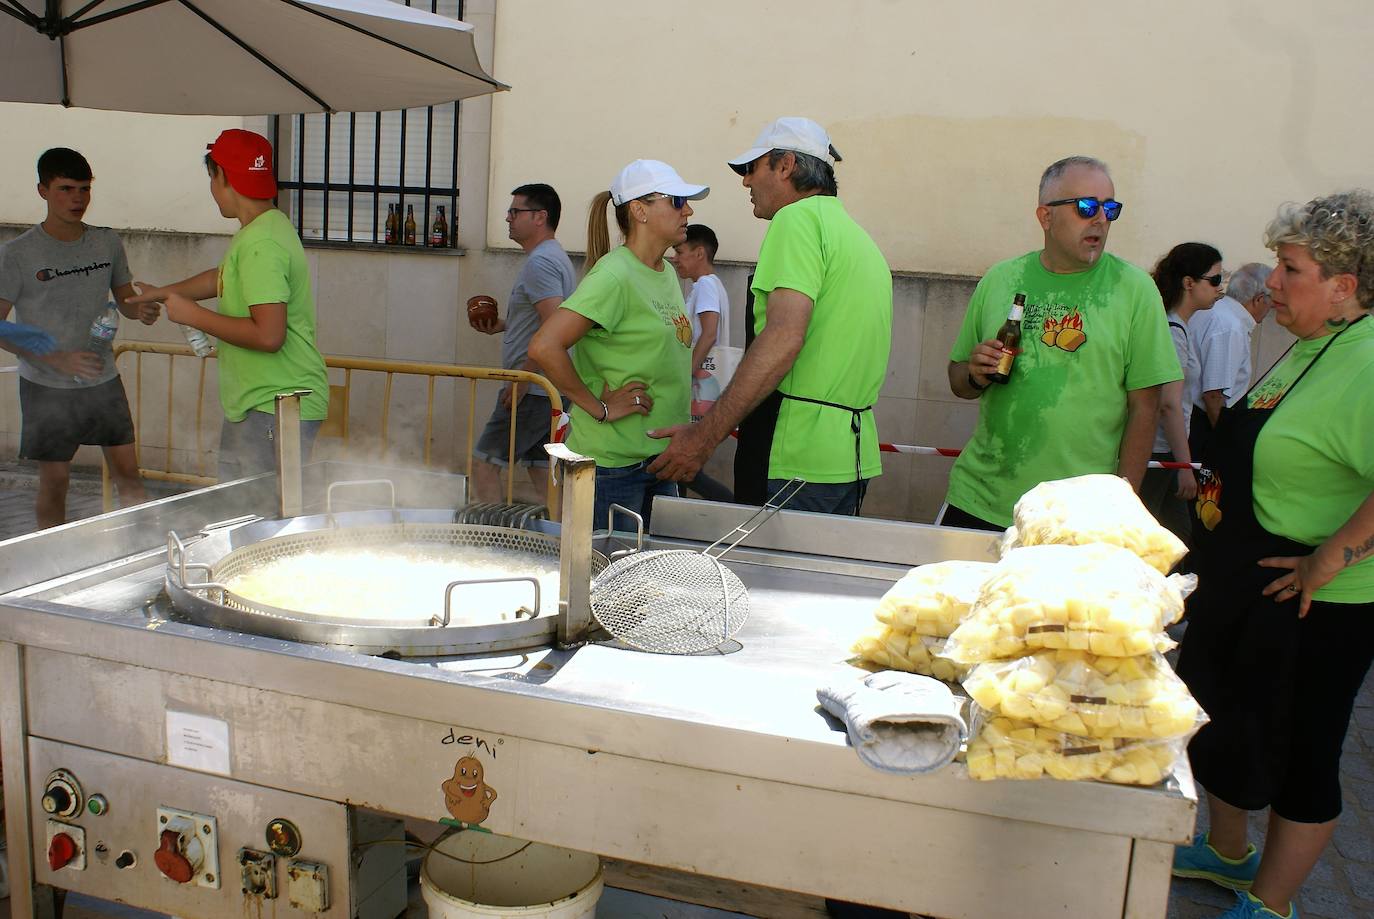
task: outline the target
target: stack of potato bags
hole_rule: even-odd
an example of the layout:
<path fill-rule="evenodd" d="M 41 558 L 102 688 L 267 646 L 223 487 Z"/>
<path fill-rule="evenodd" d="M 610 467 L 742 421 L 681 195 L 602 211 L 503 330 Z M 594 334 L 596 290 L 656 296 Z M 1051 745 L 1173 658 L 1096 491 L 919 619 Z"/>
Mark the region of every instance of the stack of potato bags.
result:
<path fill-rule="evenodd" d="M 995 565 L 988 562 L 946 561 L 913 568 L 885 594 L 875 612 L 877 627 L 854 644 L 853 651 L 860 659 L 884 668 L 932 676 L 946 682 L 958 682 L 968 670 L 943 657 L 943 648 L 948 637 L 966 616 Z"/>
<path fill-rule="evenodd" d="M 956 664 L 971 668 L 962 681 L 967 694 L 985 711 L 980 732 L 967 745 L 968 774 L 975 779 L 1018 778 L 1093 779 L 1125 784 L 1152 785 L 1166 777 L 1205 716 L 1160 653 L 1173 645 L 1163 631 L 1182 616 L 1185 596 L 1196 586 L 1193 576 L 1165 575 L 1186 551 L 1174 536 L 1155 522 L 1124 481 L 1111 476 L 1088 476 L 1042 484 L 1022 498 L 1015 508 L 1016 525 L 1004 542 L 1005 555 L 984 584 L 966 619 L 952 633 L 941 653 Z"/>

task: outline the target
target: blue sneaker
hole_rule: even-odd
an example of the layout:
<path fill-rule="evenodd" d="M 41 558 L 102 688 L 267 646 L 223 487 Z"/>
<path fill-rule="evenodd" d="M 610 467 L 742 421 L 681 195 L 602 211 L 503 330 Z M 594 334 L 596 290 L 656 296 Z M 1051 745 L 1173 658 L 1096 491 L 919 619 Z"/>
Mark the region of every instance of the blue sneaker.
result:
<path fill-rule="evenodd" d="M 1294 904 L 1290 902 L 1287 914 L 1278 913 L 1265 906 L 1263 902 L 1247 891 L 1235 891 L 1239 902 L 1232 908 L 1217 919 L 1299 919 L 1299 912 Z"/>
<path fill-rule="evenodd" d="M 1249 845 L 1246 857 L 1238 861 L 1224 857 L 1208 844 L 1208 837 L 1205 833 L 1196 835 L 1190 845 L 1175 847 L 1171 874 L 1177 877 L 1206 879 L 1222 887 L 1234 890 L 1247 890 L 1251 887 L 1259 865 L 1260 858 L 1257 850 L 1253 844 Z"/>

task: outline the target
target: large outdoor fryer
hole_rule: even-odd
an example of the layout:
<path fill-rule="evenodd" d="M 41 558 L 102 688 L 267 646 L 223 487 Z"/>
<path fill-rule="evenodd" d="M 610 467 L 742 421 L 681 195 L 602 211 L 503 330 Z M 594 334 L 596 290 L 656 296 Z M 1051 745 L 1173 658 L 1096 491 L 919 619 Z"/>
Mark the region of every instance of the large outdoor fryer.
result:
<path fill-rule="evenodd" d="M 1090 783 L 969 781 L 960 764 L 921 778 L 884 775 L 862 765 L 841 730 L 817 711 L 815 688 L 849 669 L 848 646 L 871 623 L 873 603 L 909 565 L 946 558 L 991 558 L 995 539 L 985 534 L 888 521 L 784 512 L 726 560 L 751 591 L 752 616 L 733 644 L 702 656 L 649 655 L 605 643 L 540 647 L 400 659 L 194 622 L 173 608 L 165 592 L 168 533 L 195 534 L 213 522 L 249 515 L 279 517 L 276 477 L 264 475 L 15 539 L 0 547 L 0 717 L 14 910 L 43 916 L 51 888 L 74 890 L 182 916 L 237 917 L 262 906 L 288 917 L 390 916 L 405 905 L 399 816 L 435 820 L 718 878 L 950 917 L 1048 916 L 1163 917 L 1171 848 L 1191 834 L 1197 799 L 1187 773 L 1149 790 Z M 324 463 L 305 467 L 298 518 L 321 514 L 332 482 L 389 478 L 401 509 L 463 506 L 462 477 Z M 681 499 L 659 499 L 645 548 L 702 547 L 746 517 L 749 509 Z M 198 853 L 190 880 L 177 882 L 160 870 L 158 853 Z M 78 846 L 80 856 L 55 867 L 49 857 L 58 834 Z M 269 874 L 276 893 L 270 898 L 258 891 Z"/>

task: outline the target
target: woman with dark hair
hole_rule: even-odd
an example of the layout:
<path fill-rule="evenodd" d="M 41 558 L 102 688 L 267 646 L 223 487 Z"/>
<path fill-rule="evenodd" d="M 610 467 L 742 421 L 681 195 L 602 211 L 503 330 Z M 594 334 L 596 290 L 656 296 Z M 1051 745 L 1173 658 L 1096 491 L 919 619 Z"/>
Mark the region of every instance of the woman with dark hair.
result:
<path fill-rule="evenodd" d="M 1224 408 L 1201 461 L 1212 474 L 1203 478 L 1190 558 L 1200 583 L 1188 602 L 1189 621 L 1177 671 L 1211 719 L 1188 745 L 1193 774 L 1207 794 L 1210 829 L 1174 853 L 1173 874 L 1206 879 L 1241 892 L 1227 919 L 1297 917 L 1292 901 L 1330 841 L 1342 806 L 1339 764 L 1354 702 L 1374 654 L 1374 423 L 1374 194 L 1357 190 L 1284 207 L 1266 231 L 1266 245 L 1276 252 L 1278 265 L 1267 279 L 1277 322 L 1298 338 L 1288 353 L 1234 406 Z M 1247 840 L 1248 812 L 1269 808 L 1263 856 Z"/>
<path fill-rule="evenodd" d="M 1165 307 L 1172 338 L 1184 376 L 1183 380 L 1164 384 L 1161 390 L 1158 424 L 1152 454 L 1152 460 L 1191 462 L 1188 435 L 1191 407 L 1196 398 L 1201 371 L 1199 359 L 1188 338 L 1188 322 L 1193 313 L 1211 308 L 1222 295 L 1223 276 L 1220 252 L 1209 244 L 1188 242 L 1176 246 L 1158 262 L 1152 273 Z M 1142 482 L 1140 498 L 1159 521 L 1185 541 L 1191 529 L 1188 503 L 1196 497 L 1197 483 L 1193 470 L 1186 469 L 1148 469 Z"/>
<path fill-rule="evenodd" d="M 628 507 L 648 519 L 654 494 L 677 495 L 676 483 L 660 480 L 645 469 L 664 447 L 646 432 L 689 421 L 692 333 L 677 274 L 663 257 L 667 249 L 685 240 L 691 201 L 706 197 L 710 188 L 685 182 L 669 164 L 651 160 L 638 160 L 623 168 L 610 187 L 593 198 L 588 221 L 587 273 L 572 295 L 544 322 L 530 343 L 529 354 L 572 403 L 569 448 L 597 460 L 594 522 L 600 527 L 612 503 Z M 606 205 L 611 204 L 625 244 L 610 250 Z"/>

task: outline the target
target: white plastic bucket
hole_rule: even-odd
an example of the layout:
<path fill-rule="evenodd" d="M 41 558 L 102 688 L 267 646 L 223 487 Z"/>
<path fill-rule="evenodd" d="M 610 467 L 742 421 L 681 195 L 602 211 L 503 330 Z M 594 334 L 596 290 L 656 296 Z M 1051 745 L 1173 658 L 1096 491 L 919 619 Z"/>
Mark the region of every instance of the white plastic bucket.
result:
<path fill-rule="evenodd" d="M 425 856 L 420 877 L 422 897 L 433 919 L 469 919 L 473 917 L 519 917 L 523 919 L 591 919 L 594 915 L 604 886 L 600 861 L 597 855 L 475 831 L 463 831 L 444 838 Z"/>

